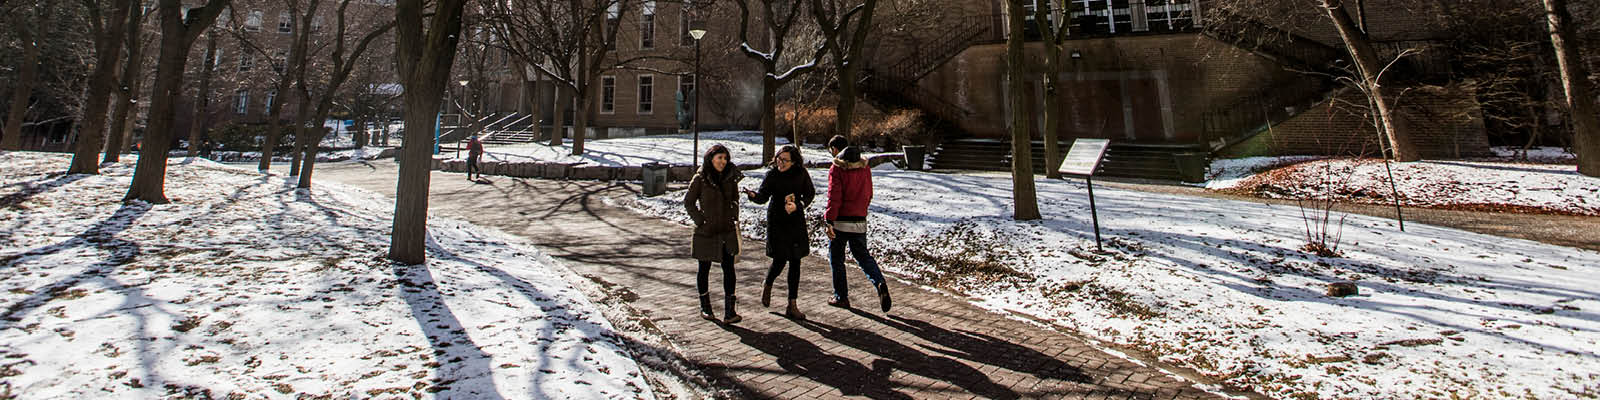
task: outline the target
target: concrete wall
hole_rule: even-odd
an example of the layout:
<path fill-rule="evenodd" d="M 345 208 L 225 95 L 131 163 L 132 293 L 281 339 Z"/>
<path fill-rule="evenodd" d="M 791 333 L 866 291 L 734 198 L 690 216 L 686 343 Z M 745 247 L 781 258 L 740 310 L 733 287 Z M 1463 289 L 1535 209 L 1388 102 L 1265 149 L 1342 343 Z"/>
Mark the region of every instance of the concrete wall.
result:
<path fill-rule="evenodd" d="M 1188 33 L 1069 41 L 1065 48 L 1061 86 L 1063 123 L 1061 137 L 1112 138 L 1145 142 L 1196 143 L 1203 129 L 1203 116 L 1208 110 L 1232 105 L 1269 87 L 1277 87 L 1306 78 L 1284 70 L 1272 61 L 1198 34 Z M 969 113 L 957 122 L 967 131 L 982 137 L 1004 137 L 1007 133 L 1009 109 L 1005 103 L 1004 44 L 973 46 L 918 83 Z M 1044 94 L 1040 77 L 1044 73 L 1041 44 L 1030 43 L 1028 113 L 1034 117 L 1033 125 L 1042 125 L 1041 106 Z M 1081 56 L 1075 60 L 1069 57 L 1074 50 Z"/>
<path fill-rule="evenodd" d="M 1368 110 L 1366 98 L 1357 91 L 1344 91 L 1330 101 L 1322 103 L 1246 141 L 1233 145 L 1218 154 L 1224 157 L 1279 155 L 1339 155 L 1376 156 L 1380 155 L 1378 137 Z M 1411 132 L 1413 143 L 1418 146 L 1425 158 L 1455 158 L 1491 155 L 1479 106 L 1470 96 L 1434 87 L 1411 90 L 1400 97 L 1398 123 Z"/>

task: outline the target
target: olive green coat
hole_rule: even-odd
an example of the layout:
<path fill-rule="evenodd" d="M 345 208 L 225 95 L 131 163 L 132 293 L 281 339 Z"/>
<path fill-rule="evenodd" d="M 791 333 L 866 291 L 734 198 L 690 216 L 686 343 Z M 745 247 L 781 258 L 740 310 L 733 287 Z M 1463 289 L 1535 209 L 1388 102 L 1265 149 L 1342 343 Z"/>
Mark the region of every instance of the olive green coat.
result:
<path fill-rule="evenodd" d="M 740 197 L 738 182 L 745 177 L 737 168 L 730 164 L 727 172 L 718 180 L 714 180 L 703 172 L 695 175 L 692 179 L 684 200 L 684 205 L 695 226 L 692 242 L 692 257 L 701 261 L 722 262 L 724 253 L 737 256 L 740 250 L 740 233 L 738 228 L 739 210 L 738 202 Z"/>

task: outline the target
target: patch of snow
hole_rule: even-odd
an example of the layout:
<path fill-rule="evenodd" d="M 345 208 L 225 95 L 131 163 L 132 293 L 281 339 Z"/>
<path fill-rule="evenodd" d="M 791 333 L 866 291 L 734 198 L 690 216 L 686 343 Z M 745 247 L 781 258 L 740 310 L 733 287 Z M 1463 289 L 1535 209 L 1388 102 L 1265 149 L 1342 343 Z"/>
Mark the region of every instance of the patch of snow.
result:
<path fill-rule="evenodd" d="M 1219 160 L 1212 167 L 1223 165 L 1221 172 L 1206 185 L 1208 189 L 1234 191 L 1275 198 L 1321 199 L 1330 196 L 1342 201 L 1379 204 L 1392 204 L 1397 189 L 1400 205 L 1419 207 L 1550 212 L 1581 215 L 1600 215 L 1600 178 L 1579 175 L 1573 165 L 1524 163 L 1496 161 L 1428 161 L 1388 164 L 1394 177 L 1395 189 L 1391 189 L 1384 161 L 1376 159 L 1330 159 L 1301 162 L 1296 159 L 1269 159 Z M 1237 172 L 1261 165 L 1276 166 L 1286 164 L 1290 165 L 1253 174 Z"/>
<path fill-rule="evenodd" d="M 986 309 L 1030 315 L 1094 339 L 1158 355 L 1161 361 L 1190 368 L 1226 384 L 1281 398 L 1310 393 L 1326 398 L 1503 397 L 1563 398 L 1600 395 L 1600 317 L 1600 252 L 1416 224 L 1399 233 L 1390 219 L 1345 215 L 1339 257 L 1322 257 L 1303 251 L 1305 222 L 1296 207 L 1142 192 L 1100 186 L 1095 192 L 1106 252 L 1097 252 L 1084 184 L 1075 180 L 1037 180 L 1041 221 L 1012 221 L 1010 181 L 1005 177 L 875 170 L 870 242 L 884 268 L 912 281 L 964 293 Z M 653 198 L 615 199 L 644 213 L 687 224 L 680 191 Z M 741 202 L 742 233 L 757 240 L 765 237 L 762 206 Z M 1361 294 L 1348 297 L 1326 297 L 1325 286 L 1333 282 L 1355 282 Z M 815 255 L 825 258 L 825 236 L 814 226 Z M 826 190 L 825 169 L 810 171 L 819 191 Z M 764 172 L 753 170 L 741 186 L 755 188 Z M 821 201 L 806 212 L 817 221 L 826 202 Z"/>
<path fill-rule="evenodd" d="M 313 190 L 295 190 L 293 178 L 261 174 L 208 161 L 174 159 L 167 169 L 167 193 L 173 204 L 122 203 L 135 160 L 103 166 L 101 175 L 60 175 L 70 158 L 60 154 L 0 152 L 0 345 L 0 385 L 23 398 L 220 398 L 224 397 L 439 398 L 653 398 L 653 393 L 611 327 L 589 300 L 561 278 L 554 261 L 515 237 L 446 218 L 430 218 L 429 261 L 422 265 L 398 265 L 385 259 L 393 202 L 373 193 L 323 181 Z"/>

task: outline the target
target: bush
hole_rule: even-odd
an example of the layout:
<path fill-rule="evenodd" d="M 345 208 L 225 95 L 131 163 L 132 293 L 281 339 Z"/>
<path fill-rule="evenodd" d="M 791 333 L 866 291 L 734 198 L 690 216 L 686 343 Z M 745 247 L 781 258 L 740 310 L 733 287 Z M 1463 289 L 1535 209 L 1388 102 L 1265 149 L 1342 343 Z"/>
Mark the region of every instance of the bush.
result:
<path fill-rule="evenodd" d="M 259 151 L 261 145 L 268 127 L 264 125 L 231 124 L 215 130 L 212 134 L 212 140 L 222 146 L 218 149 L 229 151 Z M 294 142 L 293 129 L 289 126 L 281 126 L 278 147 L 274 149 L 274 152 L 290 151 Z"/>
<path fill-rule="evenodd" d="M 927 137 L 927 122 L 922 110 L 912 109 L 896 110 L 886 115 L 869 107 L 857 107 L 854 125 L 848 137 L 852 143 L 885 148 L 894 148 L 900 145 L 918 143 Z M 835 123 L 838 115 L 835 107 L 798 107 L 788 104 L 778 106 L 778 130 L 780 136 L 789 137 L 796 128 L 801 131 L 804 141 L 808 143 L 822 143 L 836 134 Z"/>

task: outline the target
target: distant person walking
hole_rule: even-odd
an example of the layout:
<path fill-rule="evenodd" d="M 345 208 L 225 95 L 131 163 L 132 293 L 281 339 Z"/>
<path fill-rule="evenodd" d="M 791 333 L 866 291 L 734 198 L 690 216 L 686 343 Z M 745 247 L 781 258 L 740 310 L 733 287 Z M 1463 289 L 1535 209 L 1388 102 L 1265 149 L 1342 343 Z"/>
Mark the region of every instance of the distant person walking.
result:
<path fill-rule="evenodd" d="M 785 314 L 790 318 L 804 320 L 805 316 L 799 310 L 795 302 L 798 294 L 799 274 L 801 259 L 811 252 L 805 211 L 815 198 L 815 188 L 805 168 L 800 150 L 791 144 L 780 148 L 772 162 L 772 168 L 763 180 L 758 191 L 744 191 L 753 203 L 768 204 L 767 221 L 767 254 L 772 260 L 762 291 L 761 302 L 764 307 L 770 307 L 772 286 L 787 264 L 788 303 Z"/>
<path fill-rule="evenodd" d="M 827 225 L 826 232 L 830 240 L 829 250 L 833 285 L 833 298 L 828 304 L 835 307 L 850 308 L 844 256 L 847 246 L 861 268 L 876 289 L 883 313 L 891 309 L 891 301 L 886 282 L 877 262 L 868 252 L 866 235 L 868 231 L 867 216 L 872 194 L 871 171 L 858 148 L 850 146 L 846 137 L 836 135 L 828 141 L 829 152 L 835 157 L 828 173 L 827 204 L 824 218 Z"/>
<path fill-rule="evenodd" d="M 738 202 L 738 182 L 745 176 L 729 161 L 730 153 L 725 146 L 717 144 L 706 151 L 701 168 L 692 179 L 683 203 L 695 226 L 692 242 L 692 256 L 698 261 L 697 286 L 702 318 L 709 320 L 716 320 L 711 308 L 708 287 L 708 276 L 711 263 L 720 261 L 724 279 L 725 309 L 724 322 L 731 324 L 742 321 L 736 310 L 734 262 L 740 250 L 740 234 L 737 224 L 739 211 Z"/>
<path fill-rule="evenodd" d="M 469 141 L 468 146 L 467 175 L 469 181 L 475 181 L 473 175 L 477 173 L 477 178 L 481 179 L 481 171 L 479 168 L 478 163 L 484 151 L 482 143 L 477 135 L 473 135 Z"/>

